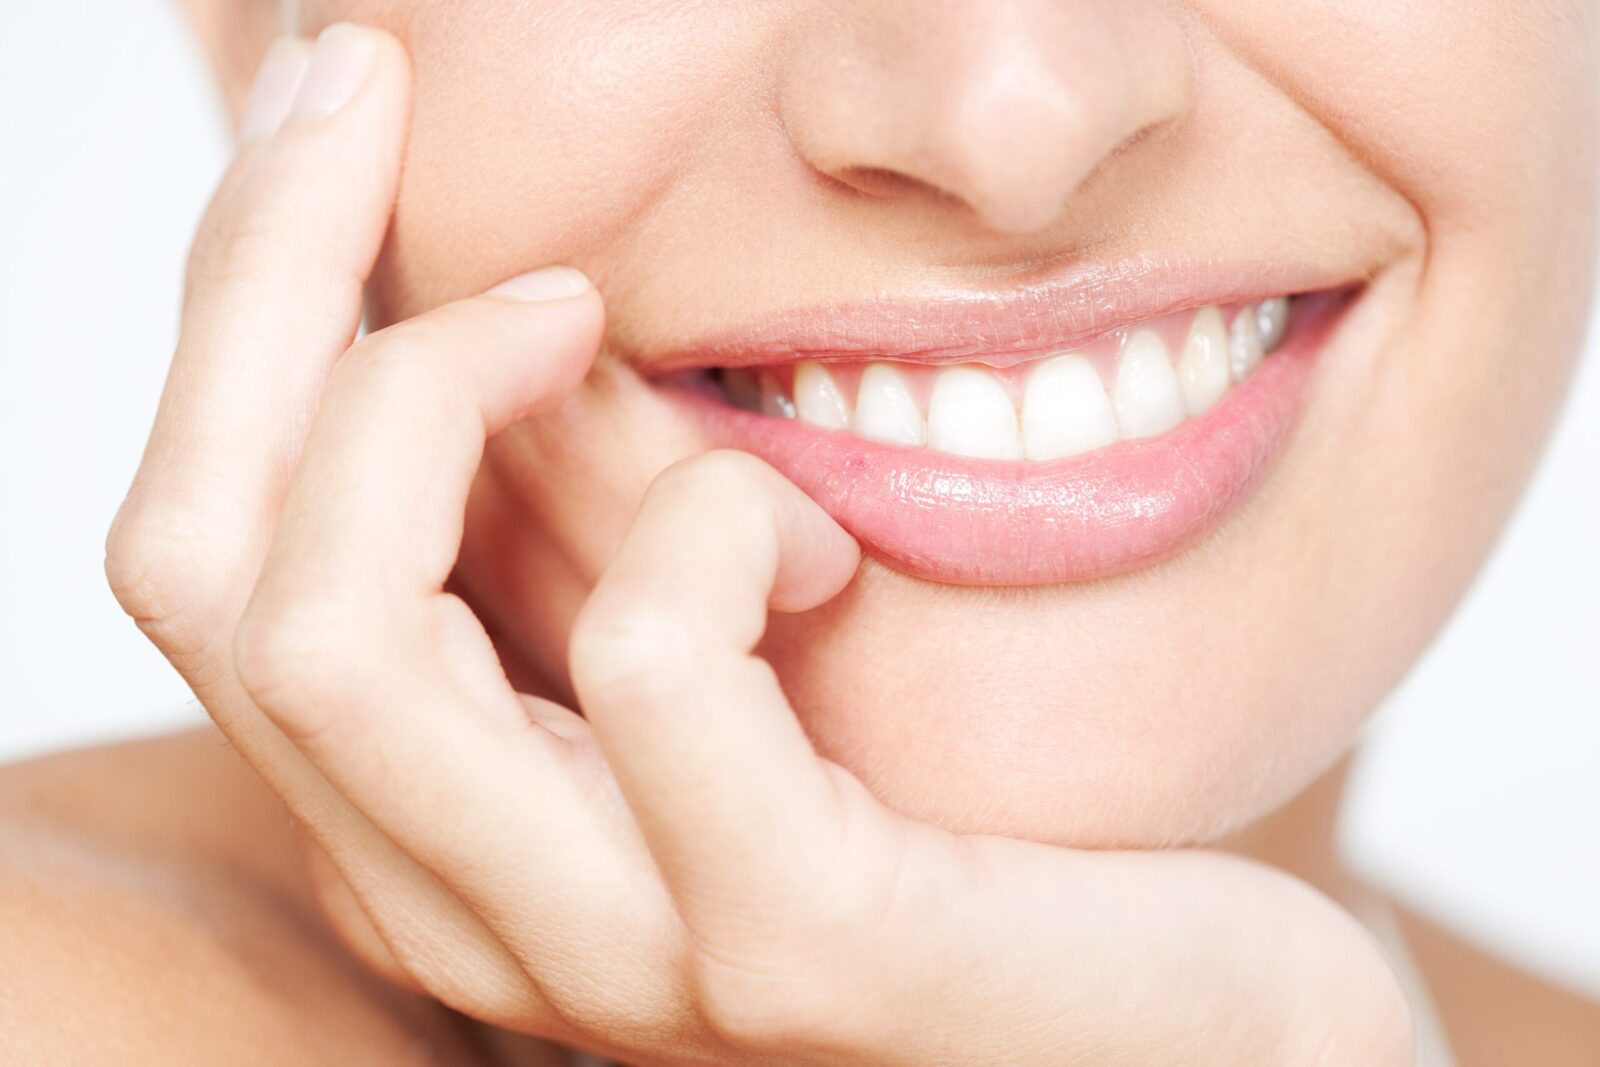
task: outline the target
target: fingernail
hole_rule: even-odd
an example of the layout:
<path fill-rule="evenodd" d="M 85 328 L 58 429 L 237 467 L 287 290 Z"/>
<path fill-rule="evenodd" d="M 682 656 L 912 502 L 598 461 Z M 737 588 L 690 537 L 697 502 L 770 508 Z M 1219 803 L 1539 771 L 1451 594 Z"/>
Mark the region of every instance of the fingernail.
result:
<path fill-rule="evenodd" d="M 543 268 L 508 280 L 490 290 L 487 295 L 528 302 L 553 301 L 579 296 L 588 291 L 592 287 L 588 278 L 580 271 L 567 266 L 556 265 Z"/>
<path fill-rule="evenodd" d="M 347 104 L 366 81 L 376 54 L 376 42 L 371 33 L 351 24 L 341 23 L 328 26 L 319 36 L 311 53 L 310 63 L 290 110 L 292 117 L 316 118 L 331 115 Z"/>
<path fill-rule="evenodd" d="M 310 43 L 301 38 L 287 37 L 275 42 L 264 57 L 249 96 L 240 130 L 241 143 L 276 132 L 286 118 L 305 73 L 312 50 Z"/>

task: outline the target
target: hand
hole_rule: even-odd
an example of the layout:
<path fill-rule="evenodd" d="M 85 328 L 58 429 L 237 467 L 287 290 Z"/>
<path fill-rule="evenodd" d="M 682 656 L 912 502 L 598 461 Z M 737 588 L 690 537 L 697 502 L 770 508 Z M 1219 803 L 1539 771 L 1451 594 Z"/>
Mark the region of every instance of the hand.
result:
<path fill-rule="evenodd" d="M 339 872 L 330 913 L 375 966 L 475 1018 L 640 1064 L 840 1063 L 1387 1064 L 1410 1062 L 1408 1021 L 1391 973 L 1355 923 L 1306 887 L 1242 861 L 1201 853 L 1082 853 L 996 838 L 957 837 L 898 817 L 811 749 L 769 666 L 753 653 L 769 611 L 803 611 L 830 599 L 856 571 L 858 546 L 800 491 L 749 456 L 716 452 L 669 469 L 653 484 L 616 559 L 595 588 L 571 637 L 570 673 L 585 715 L 513 691 L 470 607 L 444 590 L 461 541 L 465 501 L 487 437 L 556 403 L 581 380 L 602 336 L 601 299 L 576 271 L 543 270 L 353 342 L 362 296 L 394 199 L 406 119 L 407 63 L 392 38 L 346 26 L 324 36 L 319 60 L 346 58 L 345 81 L 323 68 L 311 104 L 248 140 L 223 183 L 194 247 L 180 346 L 146 456 L 111 535 L 107 568 L 120 600 L 185 676 L 222 729 L 306 825 Z M 289 78 L 308 46 L 281 45 L 265 76 Z M 360 911 L 337 903 L 346 883 Z"/>

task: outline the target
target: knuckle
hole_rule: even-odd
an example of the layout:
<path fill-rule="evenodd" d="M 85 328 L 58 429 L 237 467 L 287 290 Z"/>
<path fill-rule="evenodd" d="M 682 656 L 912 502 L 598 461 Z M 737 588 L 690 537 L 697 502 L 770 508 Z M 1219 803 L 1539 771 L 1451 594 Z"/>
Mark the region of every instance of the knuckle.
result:
<path fill-rule="evenodd" d="M 425 347 L 428 332 L 425 326 L 417 321 L 396 325 L 365 335 L 354 344 L 340 362 L 352 372 L 367 374 L 415 374 L 424 361 L 419 350 Z"/>
<path fill-rule="evenodd" d="M 569 637 L 569 669 L 580 691 L 589 696 L 624 699 L 637 690 L 658 685 L 662 677 L 678 671 L 692 660 L 693 649 L 699 644 L 681 614 L 652 603 L 626 602 L 621 598 L 597 593 L 586 604 Z"/>
<path fill-rule="evenodd" d="M 511 962 L 501 948 L 474 931 L 464 936 L 457 922 L 440 916 L 433 900 L 409 900 L 400 920 L 376 911 L 370 920 L 402 975 L 426 995 L 460 1013 L 504 1027 L 561 1032 L 559 1022 L 530 978 Z"/>
<path fill-rule="evenodd" d="M 152 503 L 144 498 L 131 495 L 120 508 L 107 536 L 104 566 L 107 582 L 120 607 L 170 657 L 185 657 L 200 654 L 214 639 L 218 626 L 219 579 L 218 546 L 206 532 L 204 524 L 180 508 Z"/>
<path fill-rule="evenodd" d="M 191 249 L 186 266 L 186 289 L 189 294 L 209 283 L 227 283 L 252 274 L 264 263 L 271 261 L 273 230 L 263 219 L 253 217 L 226 217 L 215 222 Z"/>
<path fill-rule="evenodd" d="M 448 371 L 447 361 L 440 359 L 438 353 L 451 351 L 451 341 L 438 335 L 431 326 L 420 321 L 409 321 L 366 336 L 355 343 L 335 367 L 334 376 L 345 381 L 359 380 L 361 392 L 378 394 L 389 400 L 399 400 L 409 407 L 431 403 L 446 411 L 457 407 L 463 399 L 459 382 Z"/>
<path fill-rule="evenodd" d="M 726 952 L 717 953 L 701 948 L 695 953 L 689 970 L 699 1015 L 718 1040 L 735 1049 L 753 1052 L 791 1050 L 796 1047 L 825 1047 L 844 1044 L 843 1025 L 845 1007 L 836 989 L 840 988 L 817 968 L 815 952 L 785 962 L 766 957 L 759 962 L 741 960 Z"/>
<path fill-rule="evenodd" d="M 328 606 L 299 600 L 280 604 L 252 605 L 241 619 L 234 638 L 233 660 L 236 677 L 253 702 L 297 744 L 322 742 L 341 720 L 335 712 L 344 702 L 344 690 L 351 673 L 347 662 L 350 630 L 344 612 Z"/>
<path fill-rule="evenodd" d="M 886 929 L 917 928 L 890 914 L 903 890 L 899 880 L 873 888 L 827 869 L 832 865 L 801 861 L 781 867 L 766 887 L 750 894 L 750 900 L 722 907 L 714 920 L 702 915 L 696 920 L 690 972 L 691 984 L 707 1023 L 727 1042 L 762 1050 L 800 1043 L 817 1047 L 850 1048 L 865 1037 L 862 1029 L 883 1006 L 887 977 L 874 963 L 883 953 L 896 954 L 884 937 Z"/>
<path fill-rule="evenodd" d="M 190 249 L 186 267 L 186 290 L 191 294 L 198 288 L 210 284 L 231 282 L 275 269 L 288 258 L 292 220 L 286 217 L 270 186 L 273 175 L 254 173 L 211 206 Z"/>
<path fill-rule="evenodd" d="M 553 956 L 546 945 L 526 944 L 511 946 L 522 967 L 568 1033 L 608 1034 L 620 1047 L 672 1050 L 699 1044 L 705 1037 L 694 1011 L 692 998 L 677 964 L 686 945 L 675 916 L 658 909 L 671 907 L 664 894 L 640 910 L 635 902 L 606 893 L 604 906 L 577 921 L 605 934 L 587 941 L 584 953 Z M 659 961 L 663 965 L 640 968 L 639 960 Z"/>
<path fill-rule="evenodd" d="M 565 982 L 532 968 L 526 968 L 530 981 L 536 983 L 542 995 L 547 1012 L 561 1032 L 571 1034 L 606 1034 L 624 1046 L 649 1047 L 671 1039 L 670 1027 L 663 1025 L 663 1015 L 658 1006 L 647 1003 L 619 1003 L 619 996 L 613 989 L 582 981 Z"/>
<path fill-rule="evenodd" d="M 369 372 L 444 379 L 449 376 L 440 373 L 438 362 L 431 356 L 442 349 L 447 351 L 459 344 L 459 339 L 453 339 L 430 319 L 419 317 L 395 324 L 364 336 L 353 346 L 349 355 L 353 364 Z"/>
<path fill-rule="evenodd" d="M 315 215 L 308 216 L 303 190 L 308 161 L 302 158 L 304 152 L 288 151 L 281 146 L 255 159 L 246 171 L 230 176 L 207 211 L 191 247 L 186 266 L 185 297 L 192 297 L 197 290 L 226 288 L 251 279 L 273 279 L 303 276 L 307 270 L 325 270 L 327 264 L 342 262 L 336 240 L 327 234 L 327 227 L 310 225 Z M 359 286 L 362 279 L 341 272 L 339 281 Z"/>

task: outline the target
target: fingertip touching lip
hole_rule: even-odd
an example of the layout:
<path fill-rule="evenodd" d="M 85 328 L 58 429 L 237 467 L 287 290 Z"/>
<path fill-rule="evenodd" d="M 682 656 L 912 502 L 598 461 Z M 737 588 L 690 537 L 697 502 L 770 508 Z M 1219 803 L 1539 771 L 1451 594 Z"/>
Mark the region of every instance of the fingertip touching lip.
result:
<path fill-rule="evenodd" d="M 741 448 L 764 458 L 811 495 L 874 556 L 909 575 L 960 585 L 1033 585 L 1101 578 L 1169 556 L 1202 536 L 1246 494 L 1280 450 L 1295 420 L 1313 359 L 1358 288 L 1345 287 L 1242 304 L 1211 304 L 1132 323 L 1102 312 L 1120 325 L 1090 337 L 1087 327 L 1073 326 L 1080 343 L 1068 352 L 1040 342 L 1045 313 L 1012 297 L 1003 309 L 1006 342 L 1021 338 L 1037 345 L 1030 360 L 1015 345 L 991 360 L 968 354 L 957 366 L 950 333 L 933 328 L 947 309 L 934 306 L 915 319 L 898 307 L 875 336 L 854 319 L 855 349 L 762 346 L 763 358 L 670 375 L 660 383 L 716 445 Z M 887 347 L 885 338 L 920 322 L 919 336 L 940 347 L 936 359 Z"/>

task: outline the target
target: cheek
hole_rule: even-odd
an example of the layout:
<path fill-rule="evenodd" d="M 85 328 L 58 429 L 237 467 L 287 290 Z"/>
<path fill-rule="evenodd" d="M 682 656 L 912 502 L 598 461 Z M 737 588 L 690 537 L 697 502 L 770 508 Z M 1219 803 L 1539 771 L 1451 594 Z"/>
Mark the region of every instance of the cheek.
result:
<path fill-rule="evenodd" d="M 726 4 L 636 5 L 554 0 L 537 6 L 455 2 L 411 6 L 397 14 L 390 4 L 349 4 L 398 33 L 410 48 L 416 72 L 412 135 L 391 237 L 377 276 L 381 307 L 390 319 L 404 316 L 541 264 L 562 261 L 582 268 L 614 299 L 611 263 L 626 256 L 628 236 L 645 226 L 689 160 L 717 130 L 708 119 L 749 75 L 770 29 Z"/>
<path fill-rule="evenodd" d="M 1180 560 L 1100 586 L 999 594 L 930 588 L 881 569 L 870 569 L 843 599 L 808 617 L 777 621 L 765 646 L 821 753 L 854 771 L 881 799 L 909 815 L 961 832 L 999 833 L 1081 847 L 1144 847 L 1206 839 L 1285 798 L 1342 752 L 1365 710 L 1346 678 L 1348 663 L 1326 653 L 1332 636 L 1346 636 L 1337 618 L 1287 624 L 1308 584 L 1271 567 L 1232 567 L 1238 547 L 1206 545 Z M 1298 595 L 1284 595 L 1286 577 Z"/>

